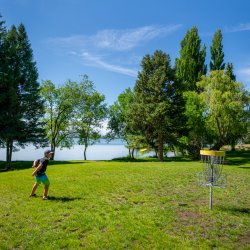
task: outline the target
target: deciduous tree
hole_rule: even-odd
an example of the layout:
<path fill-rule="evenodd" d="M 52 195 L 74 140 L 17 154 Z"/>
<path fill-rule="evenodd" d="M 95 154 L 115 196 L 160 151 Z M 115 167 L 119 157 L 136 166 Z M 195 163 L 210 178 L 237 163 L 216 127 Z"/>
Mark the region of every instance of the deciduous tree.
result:
<path fill-rule="evenodd" d="M 87 75 L 84 75 L 82 81 L 78 85 L 78 93 L 76 101 L 76 105 L 74 109 L 74 115 L 71 123 L 74 131 L 75 131 L 77 138 L 79 138 L 78 143 L 84 145 L 84 159 L 87 160 L 87 154 L 86 154 L 88 146 L 95 142 L 97 140 L 101 138 L 101 133 L 100 129 L 102 128 L 104 120 L 107 116 L 107 106 L 104 102 L 105 100 L 105 96 L 96 91 L 93 82 L 89 80 Z"/>
<path fill-rule="evenodd" d="M 71 119 L 78 94 L 78 90 L 76 82 L 69 81 L 57 88 L 50 80 L 47 80 L 42 83 L 41 88 L 41 95 L 44 101 L 45 105 L 45 115 L 44 119 L 46 132 L 48 138 L 51 145 L 51 149 L 53 150 L 55 156 L 55 151 L 57 147 L 71 147 L 73 144 L 73 140 L 74 132 L 70 126 Z"/>
<path fill-rule="evenodd" d="M 219 151 L 220 147 L 226 144 L 231 144 L 232 140 L 236 141 L 237 140 L 242 138 L 246 133 L 246 122 L 247 118 L 246 107 L 249 103 L 249 95 L 240 82 L 233 81 L 224 71 L 213 71 L 207 76 L 203 76 L 202 80 L 198 84 L 196 84 L 204 90 L 199 94 L 200 97 L 206 105 L 206 109 L 204 113 L 206 116 L 206 129 L 209 133 L 212 139 L 213 150 L 214 149 Z"/>

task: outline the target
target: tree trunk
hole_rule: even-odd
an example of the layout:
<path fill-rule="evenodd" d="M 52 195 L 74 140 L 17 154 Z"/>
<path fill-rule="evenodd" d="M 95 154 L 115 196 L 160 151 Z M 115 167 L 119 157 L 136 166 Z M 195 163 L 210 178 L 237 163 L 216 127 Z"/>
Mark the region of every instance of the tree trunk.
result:
<path fill-rule="evenodd" d="M 220 150 L 220 148 L 225 144 L 220 141 L 216 143 L 215 144 L 211 149 L 212 150 Z"/>
<path fill-rule="evenodd" d="M 132 147 L 132 152 L 131 153 L 132 159 L 135 159 L 134 154 L 135 149 L 133 148 Z"/>
<path fill-rule="evenodd" d="M 86 156 L 87 146 L 85 144 L 84 151 L 84 160 L 87 160 Z"/>
<path fill-rule="evenodd" d="M 162 161 L 164 160 L 163 153 L 163 138 L 162 134 L 159 134 L 158 137 L 158 158 L 161 162 Z"/>
<path fill-rule="evenodd" d="M 55 154 L 56 144 L 55 139 L 52 139 L 51 146 L 51 150 L 54 152 L 51 159 L 49 160 L 54 160 L 55 156 Z"/>
<path fill-rule="evenodd" d="M 6 146 L 6 170 L 10 170 L 11 166 L 12 153 L 13 149 L 13 140 L 11 139 L 7 139 Z"/>
<path fill-rule="evenodd" d="M 84 160 L 87 160 L 86 153 L 88 145 L 88 141 L 86 139 L 85 142 L 84 147 L 85 145 L 84 152 Z"/>
<path fill-rule="evenodd" d="M 158 148 L 154 148 L 156 158 L 158 158 Z"/>
<path fill-rule="evenodd" d="M 232 141 L 231 144 L 231 151 L 236 151 L 236 147 L 235 149 L 236 144 L 235 141 Z"/>

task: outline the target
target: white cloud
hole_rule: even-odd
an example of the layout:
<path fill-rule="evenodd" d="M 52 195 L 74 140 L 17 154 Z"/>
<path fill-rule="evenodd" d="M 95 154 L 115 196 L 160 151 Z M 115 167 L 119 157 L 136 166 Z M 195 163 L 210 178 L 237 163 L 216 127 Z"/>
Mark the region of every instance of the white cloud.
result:
<path fill-rule="evenodd" d="M 88 36 L 84 35 L 78 35 L 66 37 L 51 38 L 46 40 L 51 44 L 68 47 L 67 46 L 73 47 L 90 48 L 96 47 L 94 48 L 99 49 L 108 49 L 118 51 L 124 51 L 132 49 L 137 46 L 144 42 L 149 41 L 158 37 L 163 36 L 178 30 L 183 26 L 179 24 L 164 27 L 160 26 L 146 26 L 133 29 L 126 29 L 122 30 L 110 29 L 98 31 L 96 34 Z"/>
<path fill-rule="evenodd" d="M 119 53 L 123 53 L 122 56 L 123 57 L 122 62 L 130 66 L 132 59 L 135 59 L 135 54 L 130 56 L 134 58 L 129 58 L 130 54 L 124 55 L 124 51 L 130 51 L 134 48 L 139 46 L 144 43 L 159 37 L 165 36 L 181 28 L 183 25 L 177 24 L 178 25 L 164 26 L 147 26 L 131 29 L 126 29 L 122 30 L 112 29 L 103 30 L 99 31 L 95 34 L 87 36 L 88 35 L 78 35 L 65 37 L 51 38 L 47 40 L 48 45 L 52 48 L 58 51 L 61 51 L 72 56 L 80 56 L 84 63 L 88 65 L 104 69 L 110 71 L 134 77 L 138 75 L 138 70 L 118 65 L 112 64 L 107 62 L 111 57 L 113 62 L 115 58 L 119 58 Z M 105 58 L 100 56 L 100 54 L 105 54 Z"/>
<path fill-rule="evenodd" d="M 137 46 L 146 41 L 148 41 L 161 36 L 166 35 L 177 30 L 182 26 L 180 25 L 171 25 L 173 26 L 164 27 L 150 26 L 146 26 L 139 28 L 135 29 L 119 30 L 104 30 L 99 32 L 94 36 L 92 38 L 95 43 L 96 46 L 100 48 L 106 48 L 120 51 L 129 50 Z"/>
<path fill-rule="evenodd" d="M 225 32 L 228 33 L 239 32 L 246 31 L 250 31 L 250 23 L 242 23 L 238 25 L 233 27 L 229 27 L 225 28 Z"/>
<path fill-rule="evenodd" d="M 93 55 L 87 52 L 85 52 L 80 55 L 83 60 L 84 58 L 85 63 L 96 67 L 105 69 L 110 71 L 119 73 L 130 76 L 135 77 L 137 76 L 138 72 L 137 70 L 123 67 L 116 65 L 110 64 L 103 61 L 100 57 L 96 56 Z"/>

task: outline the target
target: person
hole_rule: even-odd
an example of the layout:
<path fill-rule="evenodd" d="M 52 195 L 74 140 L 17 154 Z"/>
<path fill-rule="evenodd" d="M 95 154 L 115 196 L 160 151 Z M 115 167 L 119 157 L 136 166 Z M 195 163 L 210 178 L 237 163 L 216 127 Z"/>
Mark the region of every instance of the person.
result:
<path fill-rule="evenodd" d="M 32 193 L 31 191 L 30 197 L 36 197 L 36 193 L 35 195 L 36 190 L 39 185 L 39 184 L 43 183 L 44 185 L 43 199 L 46 200 L 48 199 L 48 192 L 50 183 L 46 173 L 47 166 L 49 162 L 49 159 L 52 158 L 53 152 L 52 150 L 46 150 L 44 153 L 44 157 L 40 159 L 36 159 L 33 163 L 32 168 L 35 167 L 37 168 L 33 171 L 32 176 L 35 176 L 35 183 L 32 188 Z"/>

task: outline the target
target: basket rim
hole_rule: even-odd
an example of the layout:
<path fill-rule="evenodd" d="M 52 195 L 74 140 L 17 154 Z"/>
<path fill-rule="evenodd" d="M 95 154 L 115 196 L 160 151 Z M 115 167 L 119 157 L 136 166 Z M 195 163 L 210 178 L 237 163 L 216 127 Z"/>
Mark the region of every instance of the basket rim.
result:
<path fill-rule="evenodd" d="M 200 150 L 200 155 L 211 156 L 225 156 L 225 151 L 221 151 L 209 150 Z"/>

